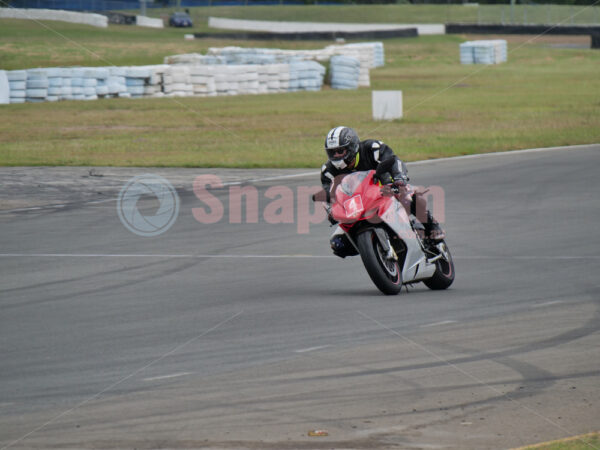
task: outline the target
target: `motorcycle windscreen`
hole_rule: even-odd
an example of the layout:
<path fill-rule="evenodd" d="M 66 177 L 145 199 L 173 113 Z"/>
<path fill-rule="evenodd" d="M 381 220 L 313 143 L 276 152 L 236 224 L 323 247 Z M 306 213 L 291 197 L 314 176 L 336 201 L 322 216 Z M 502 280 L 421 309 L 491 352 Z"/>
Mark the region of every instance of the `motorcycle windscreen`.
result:
<path fill-rule="evenodd" d="M 362 171 L 349 174 L 345 176 L 340 184 L 339 188 L 345 195 L 352 196 L 364 180 L 370 175 L 370 171 Z"/>
<path fill-rule="evenodd" d="M 335 219 L 342 223 L 350 223 L 359 220 L 364 210 L 361 194 L 364 192 L 365 182 L 368 183 L 370 174 L 367 170 L 364 172 L 356 172 L 345 175 L 339 182 L 335 191 L 335 200 L 332 206 L 332 214 Z"/>

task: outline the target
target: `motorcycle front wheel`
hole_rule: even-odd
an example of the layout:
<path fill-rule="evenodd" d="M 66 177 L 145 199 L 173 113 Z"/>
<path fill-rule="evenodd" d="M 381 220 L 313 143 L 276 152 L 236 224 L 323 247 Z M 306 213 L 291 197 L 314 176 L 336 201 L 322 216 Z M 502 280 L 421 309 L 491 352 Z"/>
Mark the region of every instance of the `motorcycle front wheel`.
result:
<path fill-rule="evenodd" d="M 373 230 L 367 230 L 358 235 L 357 239 L 357 243 L 362 261 L 371 279 L 380 291 L 387 295 L 394 295 L 400 293 L 402 286 L 402 274 L 398 262 L 399 261 L 387 259 L 383 249 Z"/>

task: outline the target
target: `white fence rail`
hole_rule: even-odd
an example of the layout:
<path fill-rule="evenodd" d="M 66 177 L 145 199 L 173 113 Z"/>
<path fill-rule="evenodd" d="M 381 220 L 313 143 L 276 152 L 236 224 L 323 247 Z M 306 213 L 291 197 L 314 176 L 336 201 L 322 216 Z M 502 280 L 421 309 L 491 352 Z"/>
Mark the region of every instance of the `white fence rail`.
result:
<path fill-rule="evenodd" d="M 0 18 L 7 19 L 51 20 L 52 21 L 60 21 L 85 24 L 104 28 L 108 26 L 108 18 L 100 14 L 48 9 L 29 9 L 7 8 L 0 8 Z"/>
<path fill-rule="evenodd" d="M 281 21 L 266 21 L 234 19 L 214 17 L 209 17 L 208 25 L 212 28 L 237 30 L 252 31 L 258 31 L 276 33 L 322 32 L 361 32 L 404 29 L 416 28 L 419 35 L 445 34 L 445 24 L 375 24 L 353 23 L 331 23 L 311 22 Z"/>

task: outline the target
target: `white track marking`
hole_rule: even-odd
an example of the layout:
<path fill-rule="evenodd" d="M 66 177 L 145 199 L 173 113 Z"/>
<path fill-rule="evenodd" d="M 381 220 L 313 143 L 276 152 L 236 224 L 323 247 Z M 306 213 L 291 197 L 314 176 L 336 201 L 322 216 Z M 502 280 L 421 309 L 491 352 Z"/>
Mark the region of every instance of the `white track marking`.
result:
<path fill-rule="evenodd" d="M 209 258 L 226 259 L 251 259 L 253 258 L 262 259 L 321 259 L 336 258 L 332 255 L 312 255 L 300 254 L 278 255 L 255 255 L 215 254 L 78 254 L 56 253 L 1 253 L 0 258 L 14 258 L 27 257 L 50 258 L 56 257 L 59 258 L 159 258 L 174 259 L 178 258 L 185 259 L 205 259 Z"/>
<path fill-rule="evenodd" d="M 211 258 L 218 259 L 324 259 L 337 258 L 333 255 L 286 254 L 275 255 L 259 254 L 152 254 L 118 254 L 96 253 L 0 253 L 0 258 L 24 258 L 28 257 L 49 258 L 154 258 L 177 259 L 207 259 Z M 500 256 L 496 257 L 464 256 L 458 256 L 454 255 L 454 260 L 551 260 L 600 260 L 600 255 L 580 256 Z"/>
<path fill-rule="evenodd" d="M 32 207 L 22 208 L 12 210 L 8 210 L 5 212 L 14 212 L 27 211 L 38 210 L 44 208 L 43 207 L 38 207 L 40 206 L 36 207 Z"/>
<path fill-rule="evenodd" d="M 71 204 L 52 204 L 34 207 L 21 208 L 5 210 L 0 210 L 0 214 L 14 213 L 31 211 L 38 210 L 49 210 L 54 209 L 65 208 L 70 205 L 89 205 L 105 203 L 110 202 L 115 202 L 118 198 L 112 198 L 103 200 L 85 201 L 75 202 Z"/>
<path fill-rule="evenodd" d="M 332 346 L 330 345 L 324 345 L 320 346 L 317 346 L 304 349 L 295 350 L 295 353 L 305 353 L 322 349 L 327 348 Z"/>
<path fill-rule="evenodd" d="M 409 165 L 417 165 L 448 161 L 457 160 L 486 158 L 500 156 L 507 156 L 531 153 L 534 153 L 550 151 L 573 150 L 580 150 L 595 146 L 599 146 L 598 150 L 600 150 L 600 143 L 595 143 L 593 144 L 589 144 L 560 147 L 552 147 L 505 151 L 499 152 L 491 152 L 478 154 L 457 156 L 442 158 L 432 159 L 410 162 L 406 163 Z"/>
<path fill-rule="evenodd" d="M 600 259 L 600 255 L 582 255 L 578 256 L 568 255 L 570 256 L 562 255 L 538 256 L 533 255 L 521 256 L 517 255 L 513 256 L 508 255 L 504 256 L 462 256 L 452 255 L 455 260 L 465 259 L 463 260 L 508 260 L 506 259 L 515 260 L 584 260 L 588 259 L 591 260 L 595 260 Z"/>
<path fill-rule="evenodd" d="M 97 200 L 86 202 L 84 203 L 88 204 L 100 204 L 109 202 L 114 201 L 116 201 L 116 198 L 109 198 L 111 199 Z"/>
<path fill-rule="evenodd" d="M 269 177 L 261 178 L 246 180 L 231 182 L 226 182 L 222 184 L 225 186 L 238 185 L 246 183 L 258 183 L 262 182 L 278 180 L 282 179 L 299 178 L 311 176 L 318 176 L 321 172 L 305 172 L 305 173 L 285 175 Z"/>
<path fill-rule="evenodd" d="M 444 325 L 457 323 L 457 321 L 453 320 L 447 320 L 443 321 L 427 324 L 419 326 L 422 328 L 426 328 L 440 326 Z"/>
<path fill-rule="evenodd" d="M 144 377 L 143 381 L 154 381 L 168 379 L 184 376 L 189 375 L 192 373 L 190 372 L 183 372 L 181 373 L 177 373 L 168 375 L 145 378 Z"/>
<path fill-rule="evenodd" d="M 557 301 L 550 301 L 533 305 L 530 307 L 534 308 L 538 308 L 550 306 L 559 304 L 563 304 L 564 302 L 560 300 L 555 300 Z"/>

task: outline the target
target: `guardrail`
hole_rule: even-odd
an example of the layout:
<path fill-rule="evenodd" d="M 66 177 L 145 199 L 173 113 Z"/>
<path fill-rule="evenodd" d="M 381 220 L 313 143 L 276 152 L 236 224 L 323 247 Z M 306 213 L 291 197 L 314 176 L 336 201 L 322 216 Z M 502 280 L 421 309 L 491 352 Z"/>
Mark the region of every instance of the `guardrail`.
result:
<path fill-rule="evenodd" d="M 108 18 L 100 14 L 58 10 L 46 9 L 31 9 L 9 8 L 0 8 L 0 18 L 10 19 L 51 20 L 85 24 L 103 28 L 108 26 Z"/>
<path fill-rule="evenodd" d="M 57 9 L 83 11 L 135 10 L 140 9 L 140 1 L 114 0 L 13 0 L 9 3 L 14 7 L 23 8 L 34 8 Z M 290 5 L 304 5 L 304 2 L 289 0 L 266 0 L 248 3 L 246 0 L 225 0 L 221 1 L 205 0 L 181 0 L 179 6 L 184 7 L 239 6 L 249 6 Z M 146 6 L 148 9 L 155 8 L 163 8 L 176 6 L 176 2 L 167 0 L 158 0 L 154 2 L 147 2 Z"/>
<path fill-rule="evenodd" d="M 259 32 L 214 33 L 195 33 L 194 37 L 199 39 L 203 38 L 237 40 L 258 40 L 262 41 L 279 40 L 318 40 L 353 39 L 378 39 L 418 37 L 418 33 L 416 28 L 410 28 L 406 29 L 354 32 L 315 32 L 281 33 Z"/>

